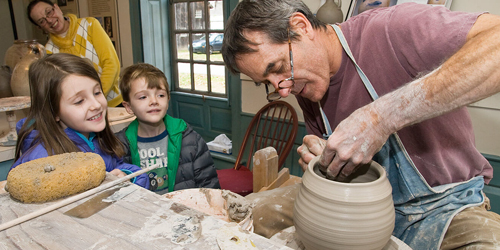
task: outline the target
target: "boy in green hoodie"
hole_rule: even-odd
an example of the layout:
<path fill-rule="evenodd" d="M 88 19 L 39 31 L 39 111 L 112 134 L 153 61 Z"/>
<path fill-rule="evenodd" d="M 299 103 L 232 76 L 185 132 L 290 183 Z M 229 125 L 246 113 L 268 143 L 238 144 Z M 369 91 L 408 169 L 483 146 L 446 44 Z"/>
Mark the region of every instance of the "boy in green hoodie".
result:
<path fill-rule="evenodd" d="M 206 144 L 202 137 L 192 129 L 190 125 L 181 119 L 174 118 L 166 114 L 170 97 L 170 93 L 166 77 L 162 71 L 149 64 L 142 63 L 129 66 L 125 70 L 119 86 L 123 97 L 123 105 L 129 114 L 134 114 L 137 118 L 126 128 L 117 133 L 118 137 L 126 147 L 126 154 L 124 161 L 144 168 L 154 164 L 159 160 L 164 167 L 149 172 L 150 184 L 150 190 L 160 194 L 188 188 L 220 188 L 219 182 L 213 160 Z"/>

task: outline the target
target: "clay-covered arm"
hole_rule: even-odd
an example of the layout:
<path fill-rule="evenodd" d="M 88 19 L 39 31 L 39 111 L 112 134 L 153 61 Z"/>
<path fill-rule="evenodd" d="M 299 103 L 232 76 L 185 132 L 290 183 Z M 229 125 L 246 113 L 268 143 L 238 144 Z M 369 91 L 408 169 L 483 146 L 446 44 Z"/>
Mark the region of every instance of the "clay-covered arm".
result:
<path fill-rule="evenodd" d="M 405 127 L 442 114 L 457 108 L 485 98 L 500 91 L 500 71 L 498 67 L 500 63 L 500 17 L 489 14 L 483 14 L 478 19 L 468 34 L 465 45 L 437 69 L 427 75 L 383 96 L 375 101 L 357 110 L 339 124 L 330 138 L 320 160 L 321 164 L 328 165 L 329 174 L 336 176 L 341 169 L 343 175 L 349 175 L 359 163 L 368 163 L 375 153 L 379 151 L 387 139 L 389 135 Z"/>

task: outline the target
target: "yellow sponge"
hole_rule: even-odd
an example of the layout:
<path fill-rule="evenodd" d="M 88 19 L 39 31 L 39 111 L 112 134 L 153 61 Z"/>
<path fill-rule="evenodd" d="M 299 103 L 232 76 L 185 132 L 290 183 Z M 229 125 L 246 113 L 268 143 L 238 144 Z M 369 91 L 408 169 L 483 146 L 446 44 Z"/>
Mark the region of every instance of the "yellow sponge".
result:
<path fill-rule="evenodd" d="M 66 153 L 33 160 L 19 165 L 10 171 L 7 178 L 7 183 L 8 191 L 12 197 L 24 203 L 36 203 L 49 201 L 82 192 L 93 188 L 99 185 L 104 180 L 106 173 L 106 168 L 103 160 L 98 154 L 92 153 L 74 152 L 72 153 Z"/>

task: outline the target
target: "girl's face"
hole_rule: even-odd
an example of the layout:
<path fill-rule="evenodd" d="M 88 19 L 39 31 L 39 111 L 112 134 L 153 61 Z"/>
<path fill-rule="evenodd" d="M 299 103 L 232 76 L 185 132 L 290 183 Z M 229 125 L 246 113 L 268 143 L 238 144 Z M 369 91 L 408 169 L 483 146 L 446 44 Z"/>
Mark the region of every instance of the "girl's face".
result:
<path fill-rule="evenodd" d="M 56 117 L 56 121 L 58 121 L 64 129 L 68 127 L 73 129 L 81 133 L 88 138 L 89 132 L 99 132 L 105 129 L 106 123 L 105 119 L 107 108 L 107 102 L 102 92 L 100 84 L 96 81 L 88 77 L 76 75 L 68 75 L 60 85 L 61 91 L 60 108 L 59 113 Z"/>

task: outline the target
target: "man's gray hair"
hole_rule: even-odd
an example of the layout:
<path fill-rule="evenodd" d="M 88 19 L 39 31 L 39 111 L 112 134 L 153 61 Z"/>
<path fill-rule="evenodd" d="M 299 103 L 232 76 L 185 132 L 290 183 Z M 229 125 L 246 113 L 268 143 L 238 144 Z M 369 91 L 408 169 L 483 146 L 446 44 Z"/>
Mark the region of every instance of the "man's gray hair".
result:
<path fill-rule="evenodd" d="M 288 32 L 290 18 L 294 13 L 299 12 L 305 15 L 315 30 L 321 28 L 326 30 L 326 24 L 318 20 L 306 5 L 301 0 L 242 0 L 236 7 L 231 14 L 226 24 L 223 43 L 221 51 L 226 67 L 233 73 L 240 73 L 236 66 L 236 57 L 240 54 L 257 52 L 248 45 L 258 45 L 246 39 L 243 35 L 243 31 L 260 31 L 267 35 L 272 42 L 278 44 L 288 42 Z M 298 40 L 299 36 L 290 30 L 290 38 L 293 40 Z"/>

